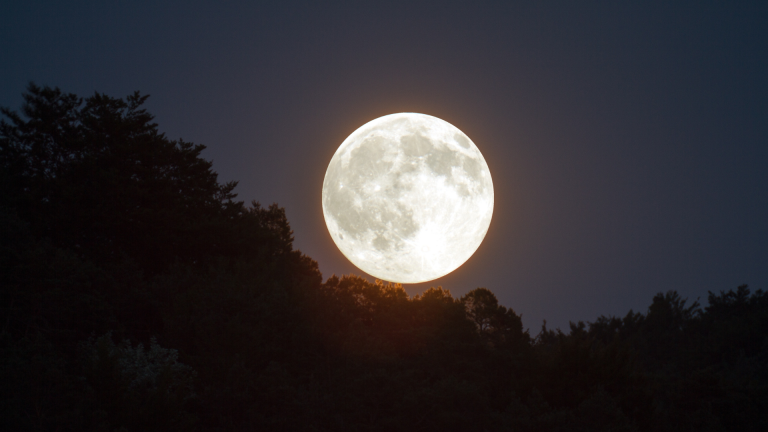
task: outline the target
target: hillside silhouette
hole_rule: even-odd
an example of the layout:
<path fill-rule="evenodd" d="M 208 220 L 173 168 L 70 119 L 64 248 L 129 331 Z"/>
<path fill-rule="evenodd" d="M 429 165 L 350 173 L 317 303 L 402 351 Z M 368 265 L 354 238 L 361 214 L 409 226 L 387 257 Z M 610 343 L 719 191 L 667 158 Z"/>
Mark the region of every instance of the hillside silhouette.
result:
<path fill-rule="evenodd" d="M 137 93 L 121 99 L 97 93 L 86 98 L 30 83 L 20 112 L 4 109 L 0 137 L 0 429 L 8 431 L 242 431 L 247 430 L 338 431 L 768 431 L 768 295 L 745 286 L 709 294 L 706 308 L 671 291 L 654 296 L 647 311 L 571 324 L 567 332 L 543 326 L 535 337 L 523 328 L 519 313 L 500 304 L 491 289 L 477 288 L 457 299 L 440 286 L 410 298 L 401 286 L 350 275 L 323 279 L 316 262 L 292 247 L 293 234 L 283 208 L 235 201 L 234 182 L 220 184 L 210 162 L 199 157 L 204 146 L 165 138 L 142 105 L 148 98 Z"/>

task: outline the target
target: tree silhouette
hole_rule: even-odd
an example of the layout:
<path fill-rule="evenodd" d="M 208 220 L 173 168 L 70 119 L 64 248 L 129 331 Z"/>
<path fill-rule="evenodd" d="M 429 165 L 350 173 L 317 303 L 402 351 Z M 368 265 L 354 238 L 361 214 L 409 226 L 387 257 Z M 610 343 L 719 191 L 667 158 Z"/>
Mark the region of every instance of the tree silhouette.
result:
<path fill-rule="evenodd" d="M 477 288 L 462 296 L 460 300 L 464 306 L 469 319 L 475 323 L 479 332 L 485 336 L 494 346 L 512 345 L 522 342 L 527 343 L 529 339 L 528 333 L 523 331 L 522 318 L 512 310 L 498 304 L 496 296 L 489 290 L 485 288 Z"/>
<path fill-rule="evenodd" d="M 153 118 L 141 105 L 148 99 L 137 92 L 123 100 L 97 93 L 85 99 L 53 89 L 29 84 L 21 114 L 5 109 L 1 110 L 11 122 L 0 122 L 0 161 L 4 173 L 3 194 L 7 204 L 15 209 L 37 235 L 51 239 L 55 245 L 76 250 L 97 261 L 112 261 L 128 257 L 150 272 L 161 271 L 177 259 L 193 262 L 221 250 L 226 243 L 214 239 L 227 233 L 226 225 L 217 222 L 237 217 L 244 211 L 242 203 L 232 201 L 235 182 L 220 185 L 210 163 L 200 158 L 204 146 L 180 141 L 171 141 L 159 132 Z"/>

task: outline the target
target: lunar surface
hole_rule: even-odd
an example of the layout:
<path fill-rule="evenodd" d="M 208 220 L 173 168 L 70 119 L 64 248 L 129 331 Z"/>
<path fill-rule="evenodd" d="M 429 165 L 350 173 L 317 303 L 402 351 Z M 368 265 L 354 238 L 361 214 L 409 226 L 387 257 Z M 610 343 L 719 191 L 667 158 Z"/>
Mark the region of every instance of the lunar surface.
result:
<path fill-rule="evenodd" d="M 453 125 L 433 116 L 413 113 L 399 113 L 378 118 L 357 129 L 340 146 L 329 164 L 323 184 L 322 201 L 325 220 L 332 238 L 341 251 L 354 265 L 374 277 L 391 282 L 414 283 L 429 281 L 450 273 L 469 259 L 484 239 L 490 224 L 494 202 L 493 186 L 489 169 L 479 149 L 466 135 Z"/>

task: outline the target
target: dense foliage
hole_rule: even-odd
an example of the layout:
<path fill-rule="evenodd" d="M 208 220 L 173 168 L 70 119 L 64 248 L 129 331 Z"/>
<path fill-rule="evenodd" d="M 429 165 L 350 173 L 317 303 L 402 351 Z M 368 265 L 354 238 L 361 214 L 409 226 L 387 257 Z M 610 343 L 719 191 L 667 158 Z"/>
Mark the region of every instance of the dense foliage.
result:
<path fill-rule="evenodd" d="M 571 324 L 569 333 L 544 328 L 532 338 L 516 312 L 500 305 L 492 291 L 480 287 L 457 299 L 439 286 L 410 298 L 401 286 L 351 276 L 322 278 L 315 262 L 292 248 L 292 233 L 282 208 L 234 201 L 234 183 L 222 184 L 200 154 L 204 146 L 166 139 L 141 105 L 147 98 L 136 93 L 123 100 L 97 94 L 85 99 L 53 89 L 30 85 L 20 114 L 4 108 L 0 136 L 0 427 L 4 430 L 194 431 L 287 430 L 595 431 L 768 430 L 768 294 L 745 287 L 709 295 L 707 307 L 688 303 L 673 291 L 655 296 L 647 312 Z"/>

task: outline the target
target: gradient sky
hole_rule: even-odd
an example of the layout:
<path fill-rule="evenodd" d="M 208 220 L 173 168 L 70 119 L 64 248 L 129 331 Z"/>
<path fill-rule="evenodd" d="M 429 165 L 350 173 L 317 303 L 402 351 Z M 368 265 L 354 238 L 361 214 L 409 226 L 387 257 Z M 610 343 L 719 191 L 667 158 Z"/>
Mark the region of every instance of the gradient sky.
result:
<path fill-rule="evenodd" d="M 284 206 L 295 233 L 295 246 L 318 261 L 323 275 L 361 273 L 340 254 L 326 230 L 321 207 L 321 187 L 327 165 L 342 140 L 366 121 L 395 112 L 421 112 L 442 118 L 463 130 L 483 152 L 493 175 L 496 205 L 488 235 L 474 256 L 454 273 L 430 283 L 405 286 L 411 295 L 438 284 L 458 296 L 480 285 L 495 291 L 501 303 L 522 314 L 524 323 L 536 335 L 544 318 L 551 327 L 567 328 L 568 322 L 646 310 L 655 293 L 674 289 L 691 300 L 746 283 L 753 289 L 768 289 L 768 2 L 481 2 L 259 2 L 145 2 L 131 1 L 47 2 L 28 0 L 0 4 L 0 105 L 17 109 L 28 81 L 87 96 L 97 91 L 122 98 L 135 90 L 152 95 L 147 105 L 167 136 L 204 144 L 221 180 L 239 180 L 239 199 Z"/>

